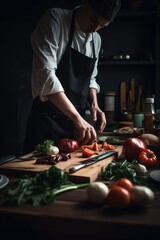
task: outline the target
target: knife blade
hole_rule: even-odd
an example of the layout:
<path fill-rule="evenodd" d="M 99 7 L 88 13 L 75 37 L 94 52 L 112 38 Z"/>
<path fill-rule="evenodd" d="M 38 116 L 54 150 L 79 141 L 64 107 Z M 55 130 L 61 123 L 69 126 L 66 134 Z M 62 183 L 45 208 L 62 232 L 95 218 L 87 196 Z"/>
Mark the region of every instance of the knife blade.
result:
<path fill-rule="evenodd" d="M 15 157 L 17 156 L 10 154 L 8 155 L 6 155 L 2 157 L 0 157 L 0 165 L 4 164 L 5 163 L 9 162 L 17 158 Z"/>
<path fill-rule="evenodd" d="M 73 173 L 81 169 L 91 165 L 98 162 L 99 161 L 100 161 L 114 155 L 118 155 L 118 152 L 113 150 L 107 152 L 92 158 L 90 158 L 81 162 L 81 164 L 74 166 L 69 169 L 69 173 Z"/>

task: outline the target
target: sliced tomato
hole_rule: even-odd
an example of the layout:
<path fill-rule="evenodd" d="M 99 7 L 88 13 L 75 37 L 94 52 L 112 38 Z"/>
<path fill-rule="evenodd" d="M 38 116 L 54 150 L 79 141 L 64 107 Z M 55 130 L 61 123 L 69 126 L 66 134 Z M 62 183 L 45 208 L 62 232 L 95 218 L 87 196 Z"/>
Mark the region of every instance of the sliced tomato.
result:
<path fill-rule="evenodd" d="M 105 141 L 105 142 L 102 143 L 102 149 L 107 150 L 115 150 L 115 147 L 113 145 L 109 144 Z"/>
<path fill-rule="evenodd" d="M 93 144 L 91 145 L 82 145 L 81 148 L 83 151 L 85 148 L 89 149 L 93 149 Z"/>
<path fill-rule="evenodd" d="M 93 155 L 94 155 L 94 151 L 90 149 L 86 148 L 85 147 L 82 151 L 82 157 L 89 157 Z"/>
<path fill-rule="evenodd" d="M 92 149 L 94 151 L 100 151 L 101 150 L 101 146 L 96 142 L 94 142 Z"/>

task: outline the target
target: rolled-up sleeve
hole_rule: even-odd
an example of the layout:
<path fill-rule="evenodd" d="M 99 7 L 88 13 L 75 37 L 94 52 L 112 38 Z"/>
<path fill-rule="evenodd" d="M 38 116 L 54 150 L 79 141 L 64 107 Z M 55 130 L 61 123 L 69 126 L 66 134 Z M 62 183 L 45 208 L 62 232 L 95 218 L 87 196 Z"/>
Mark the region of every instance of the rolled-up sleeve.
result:
<path fill-rule="evenodd" d="M 58 21 L 52 16 L 51 18 L 50 14 L 45 14 L 44 16 L 39 22 L 35 30 L 31 36 L 31 42 L 33 50 L 33 57 L 32 80 L 32 89 L 33 97 L 35 97 L 39 95 L 42 101 L 46 101 L 47 99 L 46 95 L 51 94 L 62 91 L 64 91 L 64 90 L 59 80 L 56 75 L 57 63 L 57 52 L 58 48 L 59 30 Z M 53 26 L 54 25 L 54 34 L 53 32 Z"/>
<path fill-rule="evenodd" d="M 97 67 L 98 63 L 98 59 L 97 58 L 95 65 L 91 78 L 89 88 L 95 88 L 97 91 L 98 94 L 100 91 L 100 87 L 98 83 L 97 84 L 96 79 L 98 72 L 98 68 Z"/>

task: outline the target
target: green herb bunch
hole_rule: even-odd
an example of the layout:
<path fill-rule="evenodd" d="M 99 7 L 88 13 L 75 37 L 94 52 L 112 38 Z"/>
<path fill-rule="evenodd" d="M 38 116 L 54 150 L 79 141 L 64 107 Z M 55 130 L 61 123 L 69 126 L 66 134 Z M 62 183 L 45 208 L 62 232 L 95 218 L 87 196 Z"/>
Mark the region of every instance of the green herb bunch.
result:
<path fill-rule="evenodd" d="M 44 205 L 52 203 L 55 201 L 55 196 L 63 192 L 85 187 L 88 184 L 75 184 L 69 181 L 67 173 L 59 169 L 55 166 L 51 166 L 50 168 L 44 171 L 42 171 L 38 173 L 33 177 L 32 177 L 28 175 L 24 176 L 24 178 L 20 179 L 18 179 L 12 183 L 6 194 L 0 199 L 1 204 L 18 205 L 18 206 L 23 204 L 28 203 L 32 204 L 33 206 Z"/>
<path fill-rule="evenodd" d="M 133 184 L 138 185 L 147 186 L 149 185 L 148 176 L 144 174 L 140 173 L 136 171 L 136 167 L 138 164 L 137 160 L 132 160 L 134 161 L 130 162 L 125 159 L 120 159 L 118 160 L 114 160 L 110 163 L 108 165 L 101 174 L 100 178 L 104 181 L 118 181 L 119 179 L 124 177 L 127 178 L 132 181 Z"/>

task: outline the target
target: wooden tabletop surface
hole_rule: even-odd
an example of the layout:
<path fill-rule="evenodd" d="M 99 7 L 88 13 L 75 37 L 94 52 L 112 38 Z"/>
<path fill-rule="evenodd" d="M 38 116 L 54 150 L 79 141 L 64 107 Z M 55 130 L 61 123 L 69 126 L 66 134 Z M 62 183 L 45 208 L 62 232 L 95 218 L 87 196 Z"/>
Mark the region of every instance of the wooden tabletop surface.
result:
<path fill-rule="evenodd" d="M 42 206 L 34 207 L 30 205 L 26 205 L 18 207 L 8 206 L 0 206 L 0 221 L 1 233 L 4 232 L 6 239 L 14 236 L 17 239 L 39 239 L 55 239 L 55 237 L 68 237 L 71 239 L 82 239 L 82 237 L 86 239 L 90 238 L 95 239 L 135 239 L 142 235 L 144 239 L 159 239 L 160 225 L 160 190 L 155 190 L 155 200 L 150 205 L 145 208 L 135 208 L 131 207 L 120 211 L 114 211 L 105 206 L 99 206 L 97 207 L 93 206 L 87 202 L 86 193 L 86 189 L 79 189 L 74 191 L 66 192 L 57 196 L 54 203 L 46 206 Z"/>
<path fill-rule="evenodd" d="M 87 198 L 86 189 L 79 189 L 63 193 L 57 196 L 54 203 L 46 206 L 42 206 L 34 207 L 28 204 L 19 207 L 9 206 L 4 206 L 0 205 L 0 236 L 5 236 L 5 239 L 15 238 L 17 240 L 40 240 L 45 239 L 45 240 L 65 238 L 80 240 L 84 239 L 103 240 L 131 240 L 136 239 L 155 240 L 159 240 L 160 232 L 160 183 L 155 183 L 156 188 L 154 201 L 144 208 L 129 207 L 120 211 L 112 211 L 107 205 L 99 206 L 94 206 L 88 203 Z M 4 188 L 0 190 L 0 194 L 3 194 L 9 184 Z"/>

